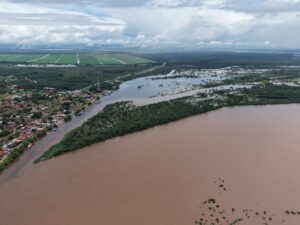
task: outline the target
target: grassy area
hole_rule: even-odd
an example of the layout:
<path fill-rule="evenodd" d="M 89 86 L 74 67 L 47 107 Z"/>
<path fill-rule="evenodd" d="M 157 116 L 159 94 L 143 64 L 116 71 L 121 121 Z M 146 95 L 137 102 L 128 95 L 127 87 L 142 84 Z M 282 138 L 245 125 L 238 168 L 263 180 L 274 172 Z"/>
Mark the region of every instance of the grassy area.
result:
<path fill-rule="evenodd" d="M 102 64 L 96 57 L 95 55 L 91 54 L 81 54 L 79 55 L 80 63 L 82 64 L 86 64 L 93 65 Z"/>
<path fill-rule="evenodd" d="M 63 54 L 62 58 L 59 60 L 57 64 L 77 64 L 77 55 L 73 54 Z"/>
<path fill-rule="evenodd" d="M 137 64 L 152 63 L 155 61 L 152 61 L 139 57 L 127 54 L 114 54 L 113 53 L 112 58 L 120 60 L 127 64 Z"/>
<path fill-rule="evenodd" d="M 116 58 L 112 58 L 115 56 L 111 54 L 109 55 L 96 55 L 95 57 L 100 63 L 101 64 L 113 65 L 114 64 L 123 64 L 115 59 L 118 59 Z"/>
<path fill-rule="evenodd" d="M 78 55 L 80 65 L 111 65 L 132 64 L 145 64 L 154 63 L 154 61 L 139 57 L 128 54 L 118 54 L 102 53 L 104 54 L 98 53 L 78 53 L 80 54 L 72 53 L 64 53 L 66 54 L 59 53 L 29 54 L 16 53 L 14 54 L 0 54 L 0 62 L 5 63 L 3 62 L 12 63 L 23 63 L 46 64 L 74 64 L 74 65 L 78 63 L 77 56 Z"/>
<path fill-rule="evenodd" d="M 222 97 L 217 99 L 201 101 L 194 101 L 193 97 L 187 97 L 145 106 L 137 107 L 128 103 L 118 103 L 107 106 L 104 110 L 94 117 L 90 119 L 81 126 L 66 134 L 61 142 L 53 146 L 35 162 L 38 162 L 52 158 L 62 154 L 83 148 L 83 147 L 115 137 L 142 130 L 158 125 L 163 124 L 186 117 L 214 110 L 225 106 L 248 105 L 256 105 L 286 103 L 300 103 L 300 88 L 288 88 L 284 86 L 280 87 L 271 85 L 255 87 L 253 89 L 245 90 L 239 95 L 230 94 L 219 92 Z"/>
<path fill-rule="evenodd" d="M 0 57 L 0 61 L 6 61 L 8 62 L 17 61 L 18 59 L 21 55 L 17 54 L 1 54 Z"/>
<path fill-rule="evenodd" d="M 39 64 L 44 64 L 46 63 L 51 64 L 55 64 L 57 60 L 61 57 L 62 57 L 62 54 L 51 54 L 46 57 L 38 60 L 35 62 Z"/>
<path fill-rule="evenodd" d="M 0 62 L 14 62 L 18 63 L 22 62 L 24 63 L 32 61 L 40 58 L 46 55 L 48 54 L 45 54 L 13 54 L 0 54 Z"/>

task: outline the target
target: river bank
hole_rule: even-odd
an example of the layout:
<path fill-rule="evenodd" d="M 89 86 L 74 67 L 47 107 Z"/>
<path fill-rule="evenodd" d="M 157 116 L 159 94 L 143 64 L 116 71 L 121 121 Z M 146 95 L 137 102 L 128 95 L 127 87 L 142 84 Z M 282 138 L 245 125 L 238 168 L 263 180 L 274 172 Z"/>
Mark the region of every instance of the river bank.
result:
<path fill-rule="evenodd" d="M 135 105 L 141 106 L 153 104 L 164 101 L 177 102 L 173 99 L 183 98 L 187 101 L 183 107 L 192 108 L 197 108 L 199 109 L 191 109 L 193 112 L 181 114 L 177 116 L 157 122 L 125 131 L 121 132 L 114 132 L 122 135 L 128 132 L 136 131 L 192 115 L 225 106 L 242 105 L 265 104 L 294 103 L 299 101 L 299 87 L 294 77 L 294 73 L 289 73 L 285 76 L 272 76 L 273 72 L 283 71 L 285 75 L 286 72 L 294 69 L 289 67 L 287 71 L 278 68 L 262 70 L 228 67 L 229 68 L 204 70 L 187 70 L 171 71 L 169 74 L 163 75 L 138 78 L 131 80 L 127 81 L 121 84 L 119 89 L 102 98 L 98 111 L 98 114 L 106 105 L 121 101 L 133 101 Z M 144 74 L 166 66 L 165 64 L 137 73 L 138 77 Z M 99 141 L 117 136 L 109 134 L 107 138 L 100 137 Z M 202 106 L 199 107 L 199 101 L 204 102 L 205 110 L 201 110 Z M 278 79 L 285 79 L 285 82 L 278 83 Z M 66 130 L 66 132 L 60 133 L 63 136 L 71 130 Z M 40 156 L 44 153 L 45 149 L 41 149 Z M 290 76 L 290 81 L 286 82 L 287 76 Z M 63 138 L 61 137 L 55 140 L 58 142 Z M 85 118 L 92 117 L 97 114 L 93 114 Z M 229 93 L 231 95 L 229 100 L 227 99 Z M 292 79 L 294 85 L 290 86 Z M 96 141 L 89 141 L 90 144 Z M 239 95 L 245 95 L 244 98 Z M 79 148 L 85 145 L 75 147 Z M 250 93 L 246 92 L 250 89 Z M 125 76 L 126 80 L 129 77 Z M 139 122 L 144 123 L 144 121 Z"/>
<path fill-rule="evenodd" d="M 136 106 L 129 102 L 117 103 L 106 106 L 103 111 L 98 114 L 87 121 L 81 126 L 66 134 L 65 136 L 58 144 L 54 145 L 34 162 L 39 162 L 47 160 L 65 153 L 77 150 L 95 143 L 103 141 L 119 136 L 143 130 L 159 125 L 164 124 L 190 116 L 215 110 L 224 107 L 242 105 L 258 105 L 277 104 L 298 103 L 300 98 L 300 88 L 296 87 L 292 88 L 284 86 L 264 85 L 265 86 L 240 86 L 228 89 L 223 86 L 222 89 L 215 88 L 205 92 L 201 92 L 192 96 L 141 106 Z"/>
<path fill-rule="evenodd" d="M 113 91 L 123 82 L 122 79 L 131 79 L 131 77 L 142 76 L 143 74 L 152 72 L 163 67 L 167 64 L 163 63 L 162 65 L 151 67 L 141 71 L 130 74 L 119 76 L 101 83 L 101 92 L 99 88 L 100 82 L 97 83 L 79 90 L 68 92 L 61 91 L 56 97 L 50 96 L 51 99 L 55 99 L 68 93 L 68 101 L 64 101 L 60 97 L 60 102 L 66 103 L 66 107 L 55 113 L 49 111 L 39 114 L 44 116 L 39 120 L 44 122 L 45 128 L 35 133 L 32 130 L 38 129 L 34 126 L 39 122 L 35 121 L 27 121 L 32 127 L 26 126 L 19 120 L 22 131 L 27 131 L 22 133 L 20 140 L 23 140 L 17 142 L 13 141 L 10 145 L 19 144 L 15 147 L 8 148 L 6 144 L 3 146 L 6 151 L 2 151 L 2 146 L 0 146 L 0 154 L 3 158 L 0 158 L 0 173 L 15 163 L 27 150 L 31 151 L 33 146 L 34 146 L 39 142 L 45 142 L 44 138 L 52 143 L 53 137 L 47 138 L 48 133 L 53 130 L 56 131 L 58 126 L 60 131 L 64 129 L 64 132 L 58 132 L 62 137 L 70 130 L 64 128 L 69 127 L 74 128 L 82 124 L 80 118 L 84 118 L 84 121 L 94 115 L 93 110 L 97 110 L 99 112 L 108 104 L 119 100 L 122 101 L 122 96 L 119 95 L 115 96 L 111 93 L 118 93 L 118 91 Z M 49 104 L 49 106 L 41 105 L 34 105 L 37 109 L 41 108 L 49 110 L 53 110 L 53 104 Z M 13 123 L 15 127 L 9 127 L 14 130 L 19 129 L 18 124 L 13 121 L 8 121 Z M 65 122 L 71 123 L 70 122 L 75 116 L 76 118 L 70 126 L 63 123 Z M 7 124 L 7 121 L 0 121 L 1 125 Z M 10 105 L 10 101 L 8 105 L 11 109 L 12 108 L 17 106 Z M 62 139 L 58 137 L 54 139 L 58 142 Z M 73 102 L 80 103 L 79 104 L 70 106 Z M 32 96 L 32 92 L 27 92 L 28 95 Z M 50 88 L 45 88 L 53 91 L 56 89 Z M 22 110 L 24 110 L 25 106 L 21 105 Z M 0 140 L 1 143 L 5 143 L 5 140 Z M 41 152 L 46 149 L 39 148 Z M 69 101 L 70 97 L 74 101 Z M 27 106 L 32 102 L 27 102 Z M 26 154 L 32 156 L 35 154 Z M 18 119 L 20 119 L 20 115 L 18 115 Z M 29 162 L 26 157 L 26 162 Z M 102 101 L 100 102 L 100 95 Z M 98 105 L 99 103 L 99 107 L 94 107 Z M 21 133 L 19 131 L 14 133 Z M 49 119 L 49 123 L 45 123 L 48 121 Z M 25 104 L 24 101 L 21 103 Z M 12 115 L 13 117 L 17 115 Z"/>
<path fill-rule="evenodd" d="M 268 215 L 272 215 L 272 221 L 267 224 L 282 224 L 283 218 L 290 225 L 299 225 L 299 217 L 286 215 L 285 210 L 299 210 L 300 183 L 296 177 L 299 170 L 299 140 L 298 129 L 300 125 L 299 112 L 299 105 L 254 106 L 226 108 L 174 122 L 86 147 L 82 151 L 74 152 L 40 164 L 27 164 L 17 175 L 5 182 L 0 182 L 0 198 L 3 205 L 0 209 L 1 222 L 5 225 L 29 225 L 41 224 L 50 225 L 57 224 L 92 225 L 96 223 L 115 225 L 120 223 L 136 225 L 140 224 L 149 225 L 157 224 L 166 225 L 194 224 L 205 212 L 200 207 L 207 198 L 215 198 L 222 208 L 230 213 L 230 222 L 243 215 L 244 219 L 241 224 L 261 224 L 261 217 L 247 219 L 241 212 L 245 209 L 262 212 L 266 210 Z M 220 190 L 218 181 L 219 177 L 224 180 L 226 191 Z M 235 213 L 231 213 L 231 208 L 235 208 Z"/>

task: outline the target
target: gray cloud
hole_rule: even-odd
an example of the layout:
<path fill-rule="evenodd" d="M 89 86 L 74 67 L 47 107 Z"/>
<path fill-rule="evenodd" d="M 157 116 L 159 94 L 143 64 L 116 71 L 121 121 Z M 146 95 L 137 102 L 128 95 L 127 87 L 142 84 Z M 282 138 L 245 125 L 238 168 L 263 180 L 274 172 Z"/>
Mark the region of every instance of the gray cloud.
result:
<path fill-rule="evenodd" d="M 6 0 L 7 2 L 18 3 L 41 4 L 45 4 L 49 5 L 58 4 L 64 5 L 65 4 L 70 4 L 74 5 L 79 4 L 83 5 L 86 4 L 91 4 L 106 7 L 120 8 L 125 7 L 189 7 L 195 7 L 208 6 L 226 9 L 232 10 L 252 12 L 263 12 L 286 11 L 298 11 L 300 8 L 300 0 L 243 0 L 242 2 L 239 0 L 63 0 L 65 1 L 57 0 Z"/>
<path fill-rule="evenodd" d="M 300 9 L 300 1 L 296 0 L 244 0 L 242 4 L 241 1 L 235 0 L 227 0 L 223 6 L 223 8 L 228 9 L 239 11 L 249 12 L 254 13 L 267 13 L 288 12 L 292 12 L 299 11 Z"/>
<path fill-rule="evenodd" d="M 68 15 L 62 14 L 40 13 L 29 14 L 25 13 L 6 13 L 0 12 L 1 24 L 25 25 L 54 25 L 59 26 L 64 25 L 91 26 L 110 26 L 108 27 L 117 26 L 121 26 L 125 25 L 121 22 L 122 21 L 97 19 L 97 20 L 91 18 L 83 15 Z"/>
<path fill-rule="evenodd" d="M 236 46 L 279 47 L 300 48 L 300 42 L 298 38 L 300 34 L 300 0 L 246 0 L 242 2 L 237 0 L 102 0 L 69 0 L 7 0 L 0 2 L 0 44 L 37 45 L 48 44 L 76 44 L 89 46 L 116 45 L 126 47 L 175 47 L 190 48 L 205 46 L 214 46 L 231 45 Z"/>
<path fill-rule="evenodd" d="M 108 7 L 138 7 L 146 5 L 147 3 L 151 1 L 151 0 L 103 0 L 63 0 L 65 1 L 57 0 L 10 0 L 10 2 L 17 3 L 25 3 L 44 4 L 90 4 L 92 3 L 96 5 Z"/>

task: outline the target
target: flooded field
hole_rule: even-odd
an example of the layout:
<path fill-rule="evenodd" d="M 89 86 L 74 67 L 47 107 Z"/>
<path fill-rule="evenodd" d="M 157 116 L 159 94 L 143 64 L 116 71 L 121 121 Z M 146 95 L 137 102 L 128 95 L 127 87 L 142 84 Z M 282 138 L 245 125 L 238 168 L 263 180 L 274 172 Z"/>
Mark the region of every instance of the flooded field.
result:
<path fill-rule="evenodd" d="M 203 86 L 211 83 L 220 82 L 225 80 L 229 80 L 237 76 L 242 76 L 246 73 L 261 73 L 265 70 L 251 70 L 249 71 L 241 67 L 237 72 L 237 68 L 233 67 L 227 67 L 229 68 L 215 69 L 192 70 L 187 69 L 179 70 L 173 70 L 168 74 L 137 78 L 137 79 L 130 80 L 121 84 L 119 90 L 115 91 L 110 97 L 116 99 L 143 99 L 159 97 L 166 96 L 178 95 L 189 92 L 202 90 Z"/>
<path fill-rule="evenodd" d="M 237 221 L 233 224 L 283 224 L 296 225 L 300 224 L 300 181 L 298 176 L 300 169 L 300 140 L 299 136 L 300 118 L 300 105 L 281 105 L 277 106 L 243 107 L 227 108 L 193 117 L 91 146 L 83 150 L 35 165 L 28 163 L 17 173 L 4 180 L 0 175 L 0 225 L 51 225 L 55 224 L 90 225 L 98 224 L 117 225 L 192 225 L 196 221 L 207 220 L 206 224 L 228 224 Z"/>

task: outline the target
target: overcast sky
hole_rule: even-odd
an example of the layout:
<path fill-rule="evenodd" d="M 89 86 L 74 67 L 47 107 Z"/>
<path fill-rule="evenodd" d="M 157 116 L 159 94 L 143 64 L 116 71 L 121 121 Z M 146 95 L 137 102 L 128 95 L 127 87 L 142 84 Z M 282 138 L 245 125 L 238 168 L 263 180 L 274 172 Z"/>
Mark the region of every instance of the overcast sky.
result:
<path fill-rule="evenodd" d="M 49 46 L 78 45 L 91 47 L 116 46 L 127 48 L 139 47 L 146 48 L 181 48 L 194 49 L 211 46 L 211 48 L 229 46 L 247 48 L 300 48 L 300 0 L 0 0 L 0 45 L 15 44 L 23 47 L 44 45 Z"/>

